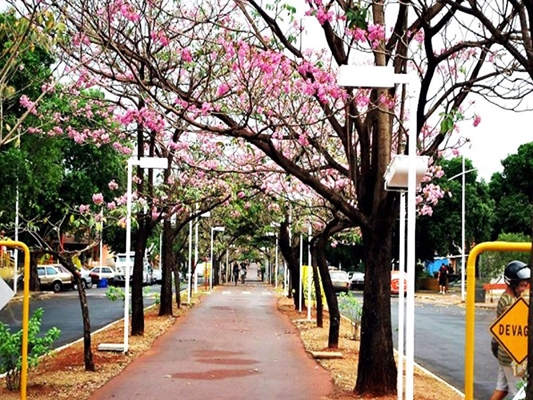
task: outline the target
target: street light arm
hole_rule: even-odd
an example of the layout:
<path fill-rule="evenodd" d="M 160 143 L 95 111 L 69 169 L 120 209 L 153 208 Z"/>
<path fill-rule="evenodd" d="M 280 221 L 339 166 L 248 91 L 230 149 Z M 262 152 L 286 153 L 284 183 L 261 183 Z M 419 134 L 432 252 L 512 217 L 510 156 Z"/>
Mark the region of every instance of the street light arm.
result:
<path fill-rule="evenodd" d="M 463 172 L 457 174 L 447 179 L 447 181 L 450 181 L 460 176 L 465 175 L 468 173 L 475 171 L 477 171 L 477 168 L 473 168 L 468 170 L 467 170 Z"/>

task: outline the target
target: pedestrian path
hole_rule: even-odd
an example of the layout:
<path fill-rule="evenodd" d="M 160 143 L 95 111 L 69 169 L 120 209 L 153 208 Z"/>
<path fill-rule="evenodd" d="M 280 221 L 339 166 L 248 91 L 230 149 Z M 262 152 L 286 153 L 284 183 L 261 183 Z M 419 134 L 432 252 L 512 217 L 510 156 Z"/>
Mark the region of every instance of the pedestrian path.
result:
<path fill-rule="evenodd" d="M 287 399 L 292 400 L 320 400 L 333 391 L 330 374 L 309 357 L 290 323 L 276 308 L 276 296 L 267 284 L 249 282 L 240 286 L 228 285 L 217 287 L 192 309 L 165 334 L 155 342 L 150 351 L 134 361 L 120 374 L 94 393 L 90 400 L 124 400 L 139 399 L 148 400 L 184 398 L 191 400 L 215 399 L 220 400 L 258 399 L 267 400 Z"/>

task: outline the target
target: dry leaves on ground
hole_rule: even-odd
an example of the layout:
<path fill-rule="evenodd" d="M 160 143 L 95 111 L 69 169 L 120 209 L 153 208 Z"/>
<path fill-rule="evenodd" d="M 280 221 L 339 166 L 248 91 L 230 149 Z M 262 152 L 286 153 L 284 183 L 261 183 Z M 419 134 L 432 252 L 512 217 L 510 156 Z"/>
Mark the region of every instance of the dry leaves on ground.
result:
<path fill-rule="evenodd" d="M 54 400 L 67 399 L 86 400 L 96 390 L 122 371 L 128 364 L 150 348 L 153 342 L 173 324 L 180 322 L 189 309 L 187 305 L 180 309 L 174 308 L 174 317 L 159 317 L 157 307 L 147 310 L 145 316 L 145 332 L 143 337 L 136 336 L 130 337 L 128 354 L 98 351 L 97 346 L 101 343 L 115 343 L 117 337 L 123 337 L 123 325 L 121 321 L 92 335 L 92 345 L 97 372 L 85 372 L 83 362 L 83 342 L 78 342 L 43 358 L 37 367 L 29 371 L 27 391 L 27 398 L 34 400 Z M 329 370 L 336 389 L 334 393 L 326 400 L 343 400 L 364 399 L 353 393 L 356 377 L 359 342 L 351 339 L 353 335 L 351 324 L 344 319 L 341 325 L 340 342 L 338 351 L 342 352 L 344 358 L 331 360 L 319 360 L 320 365 Z M 324 316 L 325 327 L 317 328 L 313 322 L 302 321 L 302 315 L 295 310 L 291 299 L 281 297 L 278 302 L 278 309 L 289 318 L 298 332 L 305 347 L 309 351 L 326 350 L 328 330 L 327 312 Z M 463 398 L 458 392 L 436 378 L 416 369 L 415 374 L 415 400 L 458 400 Z M 4 380 L 0 378 L 0 400 L 17 400 L 21 397 L 18 392 L 7 392 Z M 379 400 L 395 400 L 395 396 L 379 397 Z M 201 300 L 201 296 L 193 298 L 192 305 Z"/>

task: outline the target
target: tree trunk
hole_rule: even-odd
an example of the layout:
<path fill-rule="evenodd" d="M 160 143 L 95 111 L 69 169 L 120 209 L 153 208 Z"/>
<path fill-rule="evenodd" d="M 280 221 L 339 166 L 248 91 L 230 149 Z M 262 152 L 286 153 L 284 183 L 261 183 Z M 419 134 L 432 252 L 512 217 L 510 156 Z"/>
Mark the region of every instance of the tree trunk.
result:
<path fill-rule="evenodd" d="M 176 304 L 178 308 L 181 308 L 181 283 L 179 277 L 179 269 L 177 265 L 178 264 L 174 265 L 173 266 L 172 270 L 174 274 L 174 287 L 176 294 Z"/>
<path fill-rule="evenodd" d="M 143 290 L 143 281 L 144 255 L 146 247 L 148 233 L 143 220 L 147 217 L 143 214 L 137 214 L 137 220 L 139 228 L 137 232 L 135 244 L 135 258 L 131 288 L 131 334 L 135 336 L 142 336 L 144 333 L 144 313 Z"/>
<path fill-rule="evenodd" d="M 90 322 L 89 311 L 86 294 L 85 290 L 83 286 L 81 277 L 77 274 L 75 274 L 74 277 L 78 289 L 78 293 L 80 301 L 83 323 L 83 331 L 84 353 L 84 358 L 85 370 L 93 372 L 96 370 L 93 358 L 93 354 L 91 348 L 91 327 Z"/>
<path fill-rule="evenodd" d="M 53 254 L 65 268 L 69 270 L 73 275 L 73 281 L 77 286 L 77 287 L 82 315 L 83 327 L 84 358 L 85 371 L 93 372 L 96 370 L 93 358 L 93 354 L 91 348 L 91 329 L 88 304 L 85 290 L 83 286 L 81 276 L 78 271 L 72 260 L 72 256 L 68 257 L 68 258 L 57 253 Z"/>
<path fill-rule="evenodd" d="M 293 246 L 290 240 L 289 229 L 289 223 L 287 219 L 280 224 L 279 245 L 280 250 L 285 260 L 289 273 L 289 299 L 292 295 L 295 309 L 299 309 L 299 282 L 300 270 L 298 257 L 296 255 L 296 250 L 297 246 Z"/>
<path fill-rule="evenodd" d="M 365 269 L 364 297 L 361 324 L 361 338 L 357 379 L 354 391 L 360 394 L 364 393 L 379 396 L 396 392 L 397 372 L 393 349 L 391 318 L 390 293 L 391 265 L 391 236 L 392 222 L 379 220 L 370 231 L 362 230 L 366 264 Z"/>
<path fill-rule="evenodd" d="M 161 285 L 159 314 L 160 316 L 167 315 L 172 315 L 172 268 L 174 265 L 174 254 L 172 250 L 173 234 L 170 219 L 163 220 L 162 249 L 162 254 L 159 256 L 162 257 L 162 281 Z"/>
<path fill-rule="evenodd" d="M 317 327 L 323 328 L 323 313 L 322 290 L 321 285 L 319 277 L 319 271 L 317 267 L 317 251 L 315 245 L 314 246 L 315 241 L 313 239 L 311 248 L 312 254 L 313 281 L 314 285 L 316 301 L 316 319 Z"/>
<path fill-rule="evenodd" d="M 324 250 L 329 236 L 326 230 L 320 236 L 319 234 L 316 244 L 316 257 L 315 257 L 318 267 L 329 311 L 329 318 L 330 322 L 329 327 L 328 344 L 328 348 L 333 349 L 338 348 L 339 341 L 340 321 L 340 315 L 336 293 L 335 293 L 329 272 L 328 265 Z"/>

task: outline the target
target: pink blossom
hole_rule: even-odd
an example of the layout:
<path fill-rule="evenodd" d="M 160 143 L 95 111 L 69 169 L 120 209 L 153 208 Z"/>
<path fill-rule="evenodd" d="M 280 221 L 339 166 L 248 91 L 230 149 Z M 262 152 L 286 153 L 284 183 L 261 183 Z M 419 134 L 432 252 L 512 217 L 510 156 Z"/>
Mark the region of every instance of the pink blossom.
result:
<path fill-rule="evenodd" d="M 224 83 L 222 83 L 218 88 L 217 92 L 217 96 L 220 97 L 227 93 L 230 89 L 228 84 Z"/>
<path fill-rule="evenodd" d="M 80 204 L 79 209 L 80 214 L 87 214 L 89 212 L 90 208 L 88 205 L 81 205 Z"/>
<path fill-rule="evenodd" d="M 92 199 L 93 203 L 97 205 L 101 205 L 104 201 L 104 199 L 102 193 L 96 193 L 98 194 L 93 194 Z"/>
<path fill-rule="evenodd" d="M 30 100 L 26 95 L 22 95 L 20 98 L 20 104 L 25 108 L 29 110 L 32 114 L 37 115 L 36 108 L 34 107 L 36 107 L 35 103 Z"/>
<path fill-rule="evenodd" d="M 419 31 L 417 31 L 414 37 L 414 40 L 420 44 L 423 43 L 424 39 L 424 32 L 421 28 Z"/>
<path fill-rule="evenodd" d="M 108 186 L 110 190 L 114 190 L 118 189 L 119 185 L 118 184 L 115 180 L 112 180 L 112 181 L 108 183 Z"/>
<path fill-rule="evenodd" d="M 111 211 L 115 209 L 116 209 L 116 204 L 114 201 L 112 202 L 107 203 L 106 208 Z"/>
<path fill-rule="evenodd" d="M 181 51 L 181 56 L 183 60 L 183 61 L 187 62 L 191 62 L 192 61 L 192 57 L 190 49 L 186 48 Z"/>
<path fill-rule="evenodd" d="M 476 127 L 480 124 L 481 120 L 481 117 L 479 115 L 475 115 L 474 117 L 473 126 Z"/>
<path fill-rule="evenodd" d="M 118 226 L 122 228 L 126 228 L 126 217 L 125 219 L 124 217 L 120 219 L 117 223 Z"/>
<path fill-rule="evenodd" d="M 240 191 L 237 196 L 241 199 L 245 197 L 245 196 L 244 192 Z"/>

